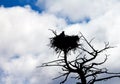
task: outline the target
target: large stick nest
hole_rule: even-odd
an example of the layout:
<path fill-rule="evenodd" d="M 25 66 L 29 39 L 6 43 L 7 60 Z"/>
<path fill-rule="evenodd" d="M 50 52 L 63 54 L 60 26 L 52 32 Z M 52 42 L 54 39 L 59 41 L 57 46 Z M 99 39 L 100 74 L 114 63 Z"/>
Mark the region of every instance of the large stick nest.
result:
<path fill-rule="evenodd" d="M 61 51 L 65 51 L 68 52 L 70 50 L 76 50 L 77 47 L 78 49 L 79 43 L 78 45 L 79 39 L 80 39 L 78 35 L 74 35 L 70 36 L 64 34 L 64 30 L 61 34 L 57 35 L 54 37 L 50 38 L 50 43 L 52 48 L 54 48 L 57 53 Z"/>

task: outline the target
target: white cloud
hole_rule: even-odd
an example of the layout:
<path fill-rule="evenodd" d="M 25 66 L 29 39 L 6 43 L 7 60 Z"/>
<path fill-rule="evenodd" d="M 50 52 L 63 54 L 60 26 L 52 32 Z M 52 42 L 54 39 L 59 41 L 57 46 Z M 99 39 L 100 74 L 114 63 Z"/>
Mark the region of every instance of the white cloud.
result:
<path fill-rule="evenodd" d="M 2 78 L 4 83 L 7 84 L 24 84 L 25 80 L 28 79 L 29 81 L 29 82 L 35 78 L 36 78 L 36 75 L 32 76 L 35 72 L 36 74 L 36 66 L 37 66 L 46 60 L 46 56 L 48 60 L 49 59 L 52 59 L 53 56 L 51 56 L 50 51 L 51 51 L 47 45 L 49 44 L 49 39 L 52 35 L 53 36 L 51 31 L 47 30 L 50 29 L 63 28 L 66 24 L 64 20 L 59 18 L 56 18 L 56 16 L 48 14 L 42 13 L 44 14 L 38 14 L 38 13 L 33 11 L 28 7 L 23 8 L 19 7 L 7 8 L 1 7 L 0 10 L 0 66 L 4 71 L 7 76 Z M 35 83 L 33 82 L 30 84 L 39 84 L 39 82 Z M 43 84 L 48 84 L 49 81 L 45 81 L 47 82 Z M 41 78 L 39 77 L 40 80 L 36 80 L 38 81 L 42 81 Z M 48 74 L 44 75 L 46 77 L 47 75 Z M 50 76 L 49 74 L 48 77 Z M 16 56 L 17 54 L 17 58 Z"/>
<path fill-rule="evenodd" d="M 119 3 L 119 0 L 108 0 L 110 1 L 104 0 L 43 0 L 45 1 L 38 0 L 38 1 L 37 5 L 41 7 L 41 3 L 44 3 L 44 7 L 46 10 L 46 12 L 52 13 L 57 15 L 60 16 L 67 17 L 72 21 L 78 21 L 86 17 L 91 17 L 89 18 L 93 19 L 102 15 L 112 8 L 114 6 Z"/>

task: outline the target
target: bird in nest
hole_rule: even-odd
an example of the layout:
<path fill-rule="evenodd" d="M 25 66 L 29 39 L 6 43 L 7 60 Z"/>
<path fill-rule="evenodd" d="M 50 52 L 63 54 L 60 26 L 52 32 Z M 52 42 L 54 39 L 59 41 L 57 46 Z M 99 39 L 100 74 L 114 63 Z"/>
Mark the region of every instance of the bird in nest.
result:
<path fill-rule="evenodd" d="M 69 35 L 65 35 L 65 32 L 63 31 L 58 35 L 57 36 L 56 32 L 52 31 L 55 35 L 54 37 L 50 38 L 50 47 L 56 49 L 54 50 L 58 53 L 62 51 L 67 52 L 71 50 L 75 50 L 73 51 L 77 50 L 75 49 L 79 47 L 79 43 L 78 43 L 80 38 L 79 37 L 78 35 L 74 35 L 70 36 Z"/>

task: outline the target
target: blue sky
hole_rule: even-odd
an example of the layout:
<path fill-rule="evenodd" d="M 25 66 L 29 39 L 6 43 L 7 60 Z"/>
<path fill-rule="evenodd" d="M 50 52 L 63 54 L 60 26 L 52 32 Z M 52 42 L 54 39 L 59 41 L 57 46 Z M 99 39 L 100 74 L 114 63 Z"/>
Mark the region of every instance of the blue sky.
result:
<path fill-rule="evenodd" d="M 75 35 L 80 33 L 78 32 L 82 32 L 86 37 L 86 38 L 90 39 L 94 37 L 96 38 L 94 44 L 95 47 L 99 49 L 103 47 L 104 42 L 108 42 L 109 41 L 111 45 L 114 45 L 118 47 L 116 48 L 107 52 L 110 54 L 109 58 L 107 62 L 104 66 L 106 66 L 112 71 L 119 71 L 120 69 L 119 67 L 120 63 L 119 61 L 120 57 L 120 52 L 119 54 L 120 46 L 120 39 L 117 37 L 120 36 L 120 1 L 118 0 L 109 0 L 109 2 L 106 0 L 0 0 L 0 55 L 0 84 L 41 84 L 55 84 L 60 80 L 56 80 L 54 81 L 51 79 L 59 75 L 58 73 L 60 69 L 61 68 L 49 68 L 45 69 L 37 68 L 35 67 L 41 65 L 41 63 L 55 59 L 57 59 L 57 57 L 53 50 L 49 48 L 48 43 L 49 45 L 49 38 L 53 36 L 52 32 L 47 29 L 52 29 L 57 31 L 57 33 L 59 33 L 64 30 L 66 34 L 71 35 L 75 34 Z M 105 84 L 113 84 L 115 81 L 115 84 L 119 84 L 120 80 L 115 79 L 104 83 Z M 105 58 L 101 56 L 97 60 Z M 64 84 L 70 84 L 68 80 L 68 82 Z M 114 66 L 108 66 L 112 64 Z M 98 84 L 102 84 L 100 83 L 95 83 Z M 49 74 L 45 73 L 48 72 Z"/>
<path fill-rule="evenodd" d="M 11 7 L 18 6 L 25 7 L 23 6 L 28 5 L 34 10 L 40 12 L 42 11 L 42 8 L 38 7 L 36 4 L 37 0 L 11 0 L 13 1 L 7 0 L 0 0 L 0 5 L 6 7 Z"/>

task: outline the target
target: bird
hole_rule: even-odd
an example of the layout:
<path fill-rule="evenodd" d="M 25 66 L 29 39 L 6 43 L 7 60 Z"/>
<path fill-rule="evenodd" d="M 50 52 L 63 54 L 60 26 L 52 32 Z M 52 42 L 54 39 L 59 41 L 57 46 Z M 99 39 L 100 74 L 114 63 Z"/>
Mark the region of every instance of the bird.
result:
<path fill-rule="evenodd" d="M 65 34 L 63 30 L 62 33 L 61 32 L 59 36 L 61 37 L 65 37 Z"/>

